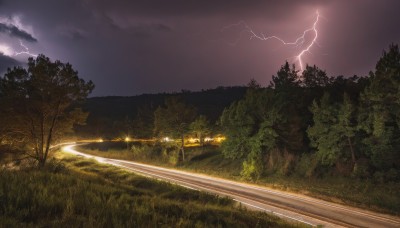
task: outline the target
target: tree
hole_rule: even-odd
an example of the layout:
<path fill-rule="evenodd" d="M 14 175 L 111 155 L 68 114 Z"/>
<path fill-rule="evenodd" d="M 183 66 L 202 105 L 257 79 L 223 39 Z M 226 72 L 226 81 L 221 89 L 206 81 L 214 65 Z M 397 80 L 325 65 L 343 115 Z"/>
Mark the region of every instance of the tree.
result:
<path fill-rule="evenodd" d="M 264 160 L 266 155 L 269 151 L 277 146 L 277 140 L 279 136 L 276 131 L 277 124 L 279 121 L 279 116 L 273 105 L 275 101 L 274 92 L 271 88 L 265 88 L 249 87 L 247 92 L 245 98 L 232 104 L 230 107 L 225 109 L 220 119 L 220 124 L 227 138 L 222 144 L 222 150 L 223 154 L 226 158 L 237 159 L 244 159 L 243 164 L 243 169 L 241 173 L 242 177 L 255 179 L 261 176 L 264 171 Z"/>
<path fill-rule="evenodd" d="M 357 133 L 356 110 L 350 98 L 347 94 L 343 94 L 343 102 L 339 104 L 331 101 L 329 94 L 325 93 L 321 99 L 319 105 L 315 100 L 310 109 L 313 115 L 313 126 L 309 127 L 307 131 L 311 141 L 311 145 L 317 149 L 317 154 L 320 159 L 322 164 L 329 165 L 333 165 L 340 159 L 346 159 L 350 156 L 353 167 L 356 162 L 355 149 L 356 151 L 355 142 L 355 137 Z"/>
<path fill-rule="evenodd" d="M 370 157 L 373 165 L 379 169 L 388 170 L 400 165 L 400 75 L 400 53 L 398 45 L 390 45 L 388 52 L 384 51 L 382 56 L 377 63 L 375 71 L 370 73 L 370 77 L 369 84 L 361 94 L 361 109 L 359 117 L 360 128 L 365 132 L 367 136 L 364 141 L 364 145 L 366 145 L 367 153 Z"/>
<path fill-rule="evenodd" d="M 276 75 L 272 77 L 271 87 L 274 88 L 274 96 L 273 101 L 269 108 L 274 110 L 274 116 L 279 119 L 279 123 L 276 123 L 274 128 L 278 135 L 277 142 L 277 146 L 281 151 L 298 152 L 303 151 L 304 147 L 305 130 L 307 126 L 306 124 L 308 116 L 308 105 L 305 101 L 304 93 L 304 89 L 300 86 L 301 84 L 300 78 L 294 64 L 290 66 L 287 61 L 278 71 Z"/>
<path fill-rule="evenodd" d="M 133 122 L 129 116 L 127 114 L 125 117 L 119 120 L 114 120 L 111 128 L 112 132 L 117 133 L 116 136 L 123 139 L 127 138 L 134 136 L 132 135 L 133 131 Z M 109 128 L 108 130 L 110 130 Z"/>
<path fill-rule="evenodd" d="M 341 150 L 340 146 L 338 144 L 342 140 L 339 140 L 341 136 L 336 130 L 336 126 L 338 122 L 337 117 L 337 111 L 338 109 L 336 105 L 331 103 L 329 94 L 325 93 L 321 99 L 320 102 L 314 101 L 310 109 L 313 115 L 313 120 L 314 124 L 308 128 L 307 132 L 309 138 L 311 142 L 311 146 L 317 149 L 317 154 L 322 164 L 327 165 L 333 165 L 337 161 L 340 156 Z"/>
<path fill-rule="evenodd" d="M 343 102 L 340 106 L 338 114 L 338 122 L 337 126 L 336 126 L 339 133 L 343 137 L 347 139 L 348 147 L 351 153 L 351 157 L 353 164 L 353 166 L 356 162 L 354 139 L 357 133 L 357 123 L 355 119 L 355 108 L 350 98 L 347 94 L 344 94 L 343 98 Z"/>
<path fill-rule="evenodd" d="M 282 65 L 276 76 L 274 75 L 272 76 L 272 80 L 269 86 L 280 91 L 282 90 L 286 92 L 290 91 L 293 87 L 297 87 L 300 85 L 300 81 L 298 76 L 298 72 L 293 64 L 291 68 L 287 60 L 283 66 Z"/>
<path fill-rule="evenodd" d="M 305 70 L 302 73 L 302 79 L 303 79 L 302 83 L 303 83 L 305 87 L 310 88 L 324 87 L 328 85 L 330 81 L 329 77 L 327 76 L 326 72 L 320 69 L 316 66 L 315 65 L 312 67 L 308 65 L 307 65 Z"/>
<path fill-rule="evenodd" d="M 77 102 L 81 101 L 87 97 L 93 89 L 94 85 L 91 81 L 87 82 L 78 77 L 78 72 L 73 69 L 71 64 L 58 61 L 52 62 L 47 56 L 40 55 L 35 59 L 29 57 L 27 69 L 16 67 L 12 69 L 8 69 L 7 73 L 0 79 L 1 105 L 3 108 L 2 122 L 8 123 L 7 128 L 7 133 L 13 141 L 17 141 L 25 146 L 27 155 L 37 160 L 40 167 L 44 166 L 48 157 L 52 143 L 57 139 L 61 138 L 67 131 L 71 131 L 74 124 L 83 123 L 86 119 L 87 115 L 83 113 L 80 109 L 76 107 Z"/>
<path fill-rule="evenodd" d="M 227 139 L 222 144 L 222 151 L 223 155 L 227 158 L 235 159 L 239 159 L 245 157 L 249 153 L 250 149 L 250 143 L 249 138 L 253 136 L 258 130 L 259 118 L 260 117 L 257 108 L 262 108 L 262 106 L 258 106 L 256 101 L 260 99 L 260 91 L 253 90 L 250 86 L 247 92 L 245 98 L 234 103 L 229 107 L 224 110 L 221 116 L 220 120 L 220 124 Z"/>
<path fill-rule="evenodd" d="M 150 138 L 153 136 L 154 122 L 154 112 L 155 110 L 151 104 L 145 104 L 145 105 L 138 107 L 136 116 L 133 120 L 132 127 L 133 134 L 135 137 L 142 138 Z"/>
<path fill-rule="evenodd" d="M 180 152 L 182 155 L 182 159 L 185 160 L 184 145 L 184 138 L 190 129 L 189 126 L 191 122 L 195 119 L 197 110 L 193 106 L 187 105 L 183 102 L 177 97 L 170 97 L 165 100 L 165 107 L 158 107 L 154 114 L 154 130 L 156 135 L 163 136 L 173 136 L 181 138 Z"/>
<path fill-rule="evenodd" d="M 211 130 L 210 123 L 204 115 L 199 115 L 201 116 L 197 117 L 195 121 L 190 124 L 190 128 L 192 132 L 196 134 L 200 141 L 200 146 L 204 147 L 204 137 L 208 134 L 210 134 Z"/>

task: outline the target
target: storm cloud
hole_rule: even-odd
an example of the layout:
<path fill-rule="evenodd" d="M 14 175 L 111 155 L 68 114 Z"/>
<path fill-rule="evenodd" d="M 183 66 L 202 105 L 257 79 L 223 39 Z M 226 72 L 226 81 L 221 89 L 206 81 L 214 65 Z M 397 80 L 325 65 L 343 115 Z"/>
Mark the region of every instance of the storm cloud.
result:
<path fill-rule="evenodd" d="M 18 61 L 8 56 L 6 56 L 1 53 L 0 54 L 0 74 L 2 74 L 6 72 L 7 68 L 12 68 L 12 67 L 21 65 L 22 64 Z"/>
<path fill-rule="evenodd" d="M 4 33 L 9 35 L 12 37 L 18 38 L 24 40 L 31 42 L 37 42 L 37 39 L 32 36 L 32 35 L 25 31 L 20 29 L 14 25 L 0 23 L 0 33 Z M 0 3 L 1 5 L 1 1 Z"/>
<path fill-rule="evenodd" d="M 398 28 L 400 1 L 392 0 L 377 1 L 373 0 L 321 0 L 253 0 L 249 1 L 233 0 L 200 1 L 194 0 L 154 0 L 150 1 L 126 0 L 60 0 L 56 1 L 48 0 L 27 1 L 19 0 L 0 0 L 0 16 L 5 17 L 19 16 L 23 25 L 30 26 L 34 32 L 23 30 L 38 42 L 30 42 L 27 46 L 36 53 L 43 53 L 53 59 L 69 62 L 79 71 L 80 76 L 94 81 L 96 85 L 93 95 L 131 95 L 145 93 L 179 91 L 183 89 L 195 90 L 211 88 L 219 86 L 244 85 L 253 78 L 267 86 L 272 76 L 286 60 L 292 63 L 298 64 L 293 57 L 298 54 L 302 47 L 283 45 L 275 40 L 263 41 L 251 39 L 249 33 L 242 33 L 242 28 L 234 27 L 227 31 L 220 31 L 224 27 L 244 20 L 257 34 L 276 35 L 291 42 L 314 23 L 317 9 L 322 16 L 318 24 L 318 43 L 304 57 L 304 63 L 315 64 L 332 76 L 342 75 L 351 76 L 355 74 L 363 76 L 373 69 L 383 50 L 393 43 L 400 43 L 400 32 Z M 7 27 L 0 30 L 11 35 L 11 28 Z M 231 42 L 237 40 L 242 34 L 242 39 L 233 46 Z M 21 47 L 14 46 L 15 51 Z"/>

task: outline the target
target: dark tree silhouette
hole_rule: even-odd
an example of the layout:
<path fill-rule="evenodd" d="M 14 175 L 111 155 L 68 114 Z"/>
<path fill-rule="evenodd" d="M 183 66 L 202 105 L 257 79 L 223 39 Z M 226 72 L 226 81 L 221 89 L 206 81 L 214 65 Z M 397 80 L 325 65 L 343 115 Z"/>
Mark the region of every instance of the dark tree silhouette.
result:
<path fill-rule="evenodd" d="M 8 70 L 4 77 L 1 78 L 0 83 L 2 115 L 2 123 L 8 123 L 3 127 L 8 137 L 8 142 L 15 141 L 24 146 L 28 156 L 37 160 L 40 167 L 44 166 L 49 154 L 52 143 L 55 139 L 59 138 L 66 132 L 72 130 L 74 123 L 80 123 L 84 122 L 87 116 L 79 108 L 73 107 L 77 102 L 86 98 L 93 89 L 94 85 L 91 81 L 87 82 L 78 77 L 78 72 L 73 69 L 71 64 L 58 61 L 52 61 L 47 57 L 43 55 L 39 55 L 36 59 L 29 57 L 27 69 L 16 67 Z"/>

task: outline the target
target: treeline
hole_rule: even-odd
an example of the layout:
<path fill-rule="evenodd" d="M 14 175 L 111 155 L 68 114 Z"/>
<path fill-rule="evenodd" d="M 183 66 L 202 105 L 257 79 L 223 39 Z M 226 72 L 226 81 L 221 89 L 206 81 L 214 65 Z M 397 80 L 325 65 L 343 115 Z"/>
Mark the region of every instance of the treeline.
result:
<path fill-rule="evenodd" d="M 243 86 L 237 86 L 235 87 L 222 87 L 194 92 L 184 90 L 178 93 L 143 94 L 143 95 L 128 97 L 94 97 L 86 100 L 82 108 L 89 113 L 86 125 L 82 126 L 79 125 L 75 127 L 75 131 L 78 136 L 82 138 L 91 138 L 96 137 L 109 139 L 130 137 L 139 138 L 150 138 L 154 136 L 154 113 L 159 106 L 164 106 L 166 99 L 177 97 L 184 103 L 195 107 L 198 115 L 206 116 L 208 121 L 213 124 L 217 122 L 224 109 L 236 100 L 242 99 L 248 87 Z"/>
<path fill-rule="evenodd" d="M 269 174 L 310 176 L 333 175 L 352 176 L 362 178 L 373 178 L 379 181 L 398 181 L 400 176 L 400 56 L 398 45 L 392 45 L 385 51 L 368 77 L 348 76 L 329 77 L 325 71 L 315 66 L 307 66 L 303 72 L 286 62 L 273 77 L 269 86 L 263 88 L 254 79 L 245 87 L 220 88 L 198 92 L 181 91 L 183 93 L 171 94 L 144 95 L 133 97 L 119 97 L 91 98 L 86 104 L 86 108 L 90 113 L 87 125 L 77 130 L 81 135 L 105 137 L 123 137 L 127 136 L 141 138 L 160 137 L 170 137 L 181 140 L 180 153 L 184 161 L 184 139 L 190 135 L 202 138 L 219 133 L 224 134 L 227 139 L 222 145 L 222 152 L 225 158 L 242 161 L 242 177 L 256 179 Z"/>
<path fill-rule="evenodd" d="M 294 65 L 284 64 L 273 78 L 269 86 L 264 89 L 253 80 L 244 98 L 233 103 L 230 107 L 225 109 L 220 119 L 220 124 L 227 138 L 222 147 L 222 152 L 226 158 L 243 160 L 242 176 L 255 179 L 267 174 L 298 175 L 306 177 L 330 174 L 368 178 L 372 177 L 379 181 L 398 181 L 400 177 L 400 57 L 398 45 L 391 45 L 378 61 L 375 70 L 367 77 L 328 77 L 326 72 L 315 66 L 307 66 L 300 76 Z"/>

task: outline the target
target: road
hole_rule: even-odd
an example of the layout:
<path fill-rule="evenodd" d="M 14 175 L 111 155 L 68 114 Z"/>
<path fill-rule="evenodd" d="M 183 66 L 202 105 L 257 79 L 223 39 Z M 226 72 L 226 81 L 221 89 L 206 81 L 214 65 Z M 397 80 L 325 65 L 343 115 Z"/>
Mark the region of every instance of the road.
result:
<path fill-rule="evenodd" d="M 209 176 L 205 175 L 154 166 L 135 162 L 113 159 L 109 159 L 85 154 L 74 149 L 74 145 L 69 145 L 62 148 L 66 152 L 88 158 L 96 159 L 97 161 L 121 167 L 139 174 L 181 185 L 188 188 L 209 192 L 224 196 L 228 196 L 239 202 L 243 205 L 253 209 L 267 212 L 289 220 L 293 220 L 311 225 L 312 226 L 322 225 L 326 227 L 400 227 L 400 218 L 333 203 L 313 198 L 306 196 L 272 189 L 255 185 L 247 184 Z"/>

